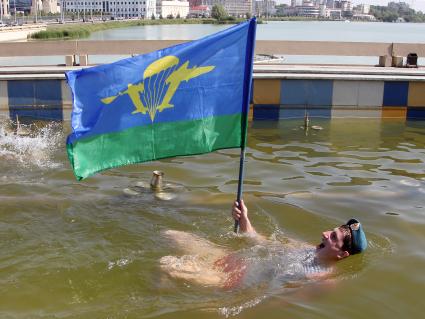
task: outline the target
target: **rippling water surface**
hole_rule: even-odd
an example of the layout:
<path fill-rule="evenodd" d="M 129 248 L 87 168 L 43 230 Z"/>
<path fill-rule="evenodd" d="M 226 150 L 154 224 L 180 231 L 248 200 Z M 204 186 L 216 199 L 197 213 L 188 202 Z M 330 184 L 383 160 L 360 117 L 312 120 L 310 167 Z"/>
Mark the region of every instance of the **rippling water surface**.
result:
<path fill-rule="evenodd" d="M 173 318 L 222 318 L 228 316 L 282 318 L 413 318 L 422 316 L 422 298 L 424 289 L 425 245 L 425 124 L 421 122 L 387 121 L 362 119 L 313 120 L 313 125 L 321 125 L 323 130 L 306 132 L 300 128 L 301 121 L 255 122 L 250 125 L 244 197 L 257 230 L 267 237 L 282 241 L 289 237 L 315 244 L 320 240 L 321 231 L 342 223 L 352 216 L 358 217 L 366 227 L 370 247 L 364 255 L 351 257 L 338 264 L 338 276 L 328 285 L 307 283 L 301 287 L 284 287 L 272 290 L 265 286 L 228 290 L 199 286 L 183 280 L 171 279 L 161 272 L 158 262 L 162 256 L 178 254 L 162 233 L 168 229 L 187 231 L 207 239 L 229 250 L 247 249 L 250 244 L 247 238 L 233 235 L 229 208 L 235 196 L 239 162 L 239 150 L 225 150 L 206 155 L 175 158 L 110 170 L 81 182 L 75 181 L 66 158 L 64 140 L 69 131 L 69 123 L 59 124 L 37 123 L 31 128 L 32 136 L 19 137 L 8 131 L 3 117 L 0 129 L 0 318 L 139 318 L 150 317 Z M 125 188 L 135 189 L 137 183 L 148 182 L 153 169 L 163 169 L 167 180 L 179 186 L 177 197 L 171 201 L 160 200 L 147 190 L 136 196 L 124 193 Z"/>

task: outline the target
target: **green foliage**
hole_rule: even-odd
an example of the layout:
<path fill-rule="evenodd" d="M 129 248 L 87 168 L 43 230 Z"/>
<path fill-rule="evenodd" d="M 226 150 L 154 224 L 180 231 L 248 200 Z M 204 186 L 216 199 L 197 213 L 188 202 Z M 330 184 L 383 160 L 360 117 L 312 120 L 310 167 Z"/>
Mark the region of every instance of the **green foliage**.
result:
<path fill-rule="evenodd" d="M 156 18 L 154 14 L 152 14 L 151 19 L 151 20 L 155 20 Z"/>
<path fill-rule="evenodd" d="M 181 17 L 179 12 L 176 17 L 176 19 L 180 19 Z"/>
<path fill-rule="evenodd" d="M 409 8 L 409 6 L 404 3 L 399 3 L 391 2 L 386 6 L 371 6 L 370 10 L 370 14 L 374 15 L 377 20 L 387 22 L 394 22 L 399 18 L 403 18 L 407 22 L 425 22 L 425 16 L 421 11 L 417 12 L 413 9 Z"/>
<path fill-rule="evenodd" d="M 251 19 L 252 15 L 250 12 L 247 12 L 245 15 L 247 20 Z"/>
<path fill-rule="evenodd" d="M 80 28 L 72 28 L 74 29 L 54 30 L 56 29 L 51 30 L 41 31 L 34 34 L 31 37 L 35 39 L 42 39 L 63 38 L 84 38 L 89 36 L 90 35 L 90 31 L 86 29 Z"/>
<path fill-rule="evenodd" d="M 172 14 L 168 14 L 170 15 L 167 15 L 167 19 L 174 19 L 174 16 Z"/>
<path fill-rule="evenodd" d="M 225 9 L 222 5 L 218 4 L 217 4 L 213 6 L 211 12 L 211 17 L 215 19 L 221 21 L 219 20 L 224 20 L 228 15 Z"/>
<path fill-rule="evenodd" d="M 160 19 L 146 20 L 116 21 L 108 21 L 100 23 L 78 23 L 56 25 L 56 24 L 48 25 L 47 30 L 38 32 L 31 35 L 31 38 L 36 39 L 60 39 L 64 38 L 68 39 L 77 38 L 84 38 L 89 36 L 91 32 L 93 32 L 110 29 L 137 26 L 152 25 L 175 24 L 234 24 L 243 21 L 243 19 L 236 19 L 233 17 L 228 17 L 220 21 L 213 19 L 176 19 L 172 18 L 164 19 L 158 18 Z M 257 22 L 261 24 L 261 21 Z"/>

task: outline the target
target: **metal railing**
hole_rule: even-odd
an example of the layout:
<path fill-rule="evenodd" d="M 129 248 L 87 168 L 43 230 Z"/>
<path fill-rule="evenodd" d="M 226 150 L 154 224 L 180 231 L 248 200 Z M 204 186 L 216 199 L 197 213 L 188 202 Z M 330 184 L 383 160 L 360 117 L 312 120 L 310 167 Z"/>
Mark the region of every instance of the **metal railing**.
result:
<path fill-rule="evenodd" d="M 95 55 L 129 55 L 146 53 L 185 42 L 185 40 L 129 40 L 107 41 L 91 41 L 72 40 L 68 41 L 45 41 L 23 42 L 10 42 L 0 43 L 0 57 L 54 56 L 66 56 L 66 65 L 74 65 L 76 56 L 80 57 L 80 65 L 84 65 L 88 63 L 88 56 Z M 410 53 L 415 53 L 419 56 L 425 57 L 425 44 L 391 43 L 349 42 L 315 41 L 285 41 L 257 40 L 255 54 L 282 55 L 295 55 L 352 56 L 379 57 L 379 66 L 392 66 L 395 57 L 405 56 Z"/>

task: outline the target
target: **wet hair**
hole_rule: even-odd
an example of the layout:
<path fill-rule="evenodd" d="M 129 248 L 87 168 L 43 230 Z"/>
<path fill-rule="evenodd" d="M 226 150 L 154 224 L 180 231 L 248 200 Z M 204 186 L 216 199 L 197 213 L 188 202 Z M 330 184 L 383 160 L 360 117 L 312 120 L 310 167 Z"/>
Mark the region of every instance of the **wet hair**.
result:
<path fill-rule="evenodd" d="M 342 251 L 347 251 L 351 254 L 349 255 L 353 254 L 352 251 L 352 236 L 350 228 L 348 225 L 341 225 L 339 228 L 343 234 L 344 236 L 343 241 L 343 245 L 341 248 Z"/>

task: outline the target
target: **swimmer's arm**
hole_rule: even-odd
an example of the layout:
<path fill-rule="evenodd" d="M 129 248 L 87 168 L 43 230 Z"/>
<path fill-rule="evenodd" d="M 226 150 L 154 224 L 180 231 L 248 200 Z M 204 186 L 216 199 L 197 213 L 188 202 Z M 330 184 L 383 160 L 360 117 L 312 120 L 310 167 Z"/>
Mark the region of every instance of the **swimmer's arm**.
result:
<path fill-rule="evenodd" d="M 331 268 L 330 270 L 318 272 L 316 273 L 307 274 L 306 276 L 308 279 L 317 280 L 327 280 L 325 281 L 329 283 L 334 281 L 330 279 L 332 277 L 333 271 Z"/>
<path fill-rule="evenodd" d="M 245 205 L 243 200 L 241 200 L 240 205 L 236 200 L 234 203 L 232 207 L 232 215 L 234 219 L 239 221 L 239 229 L 241 233 L 244 233 L 248 235 L 253 239 L 260 242 L 267 241 L 267 239 L 263 236 L 257 233 L 255 229 L 252 225 L 248 217 L 248 210 L 246 206 Z"/>

